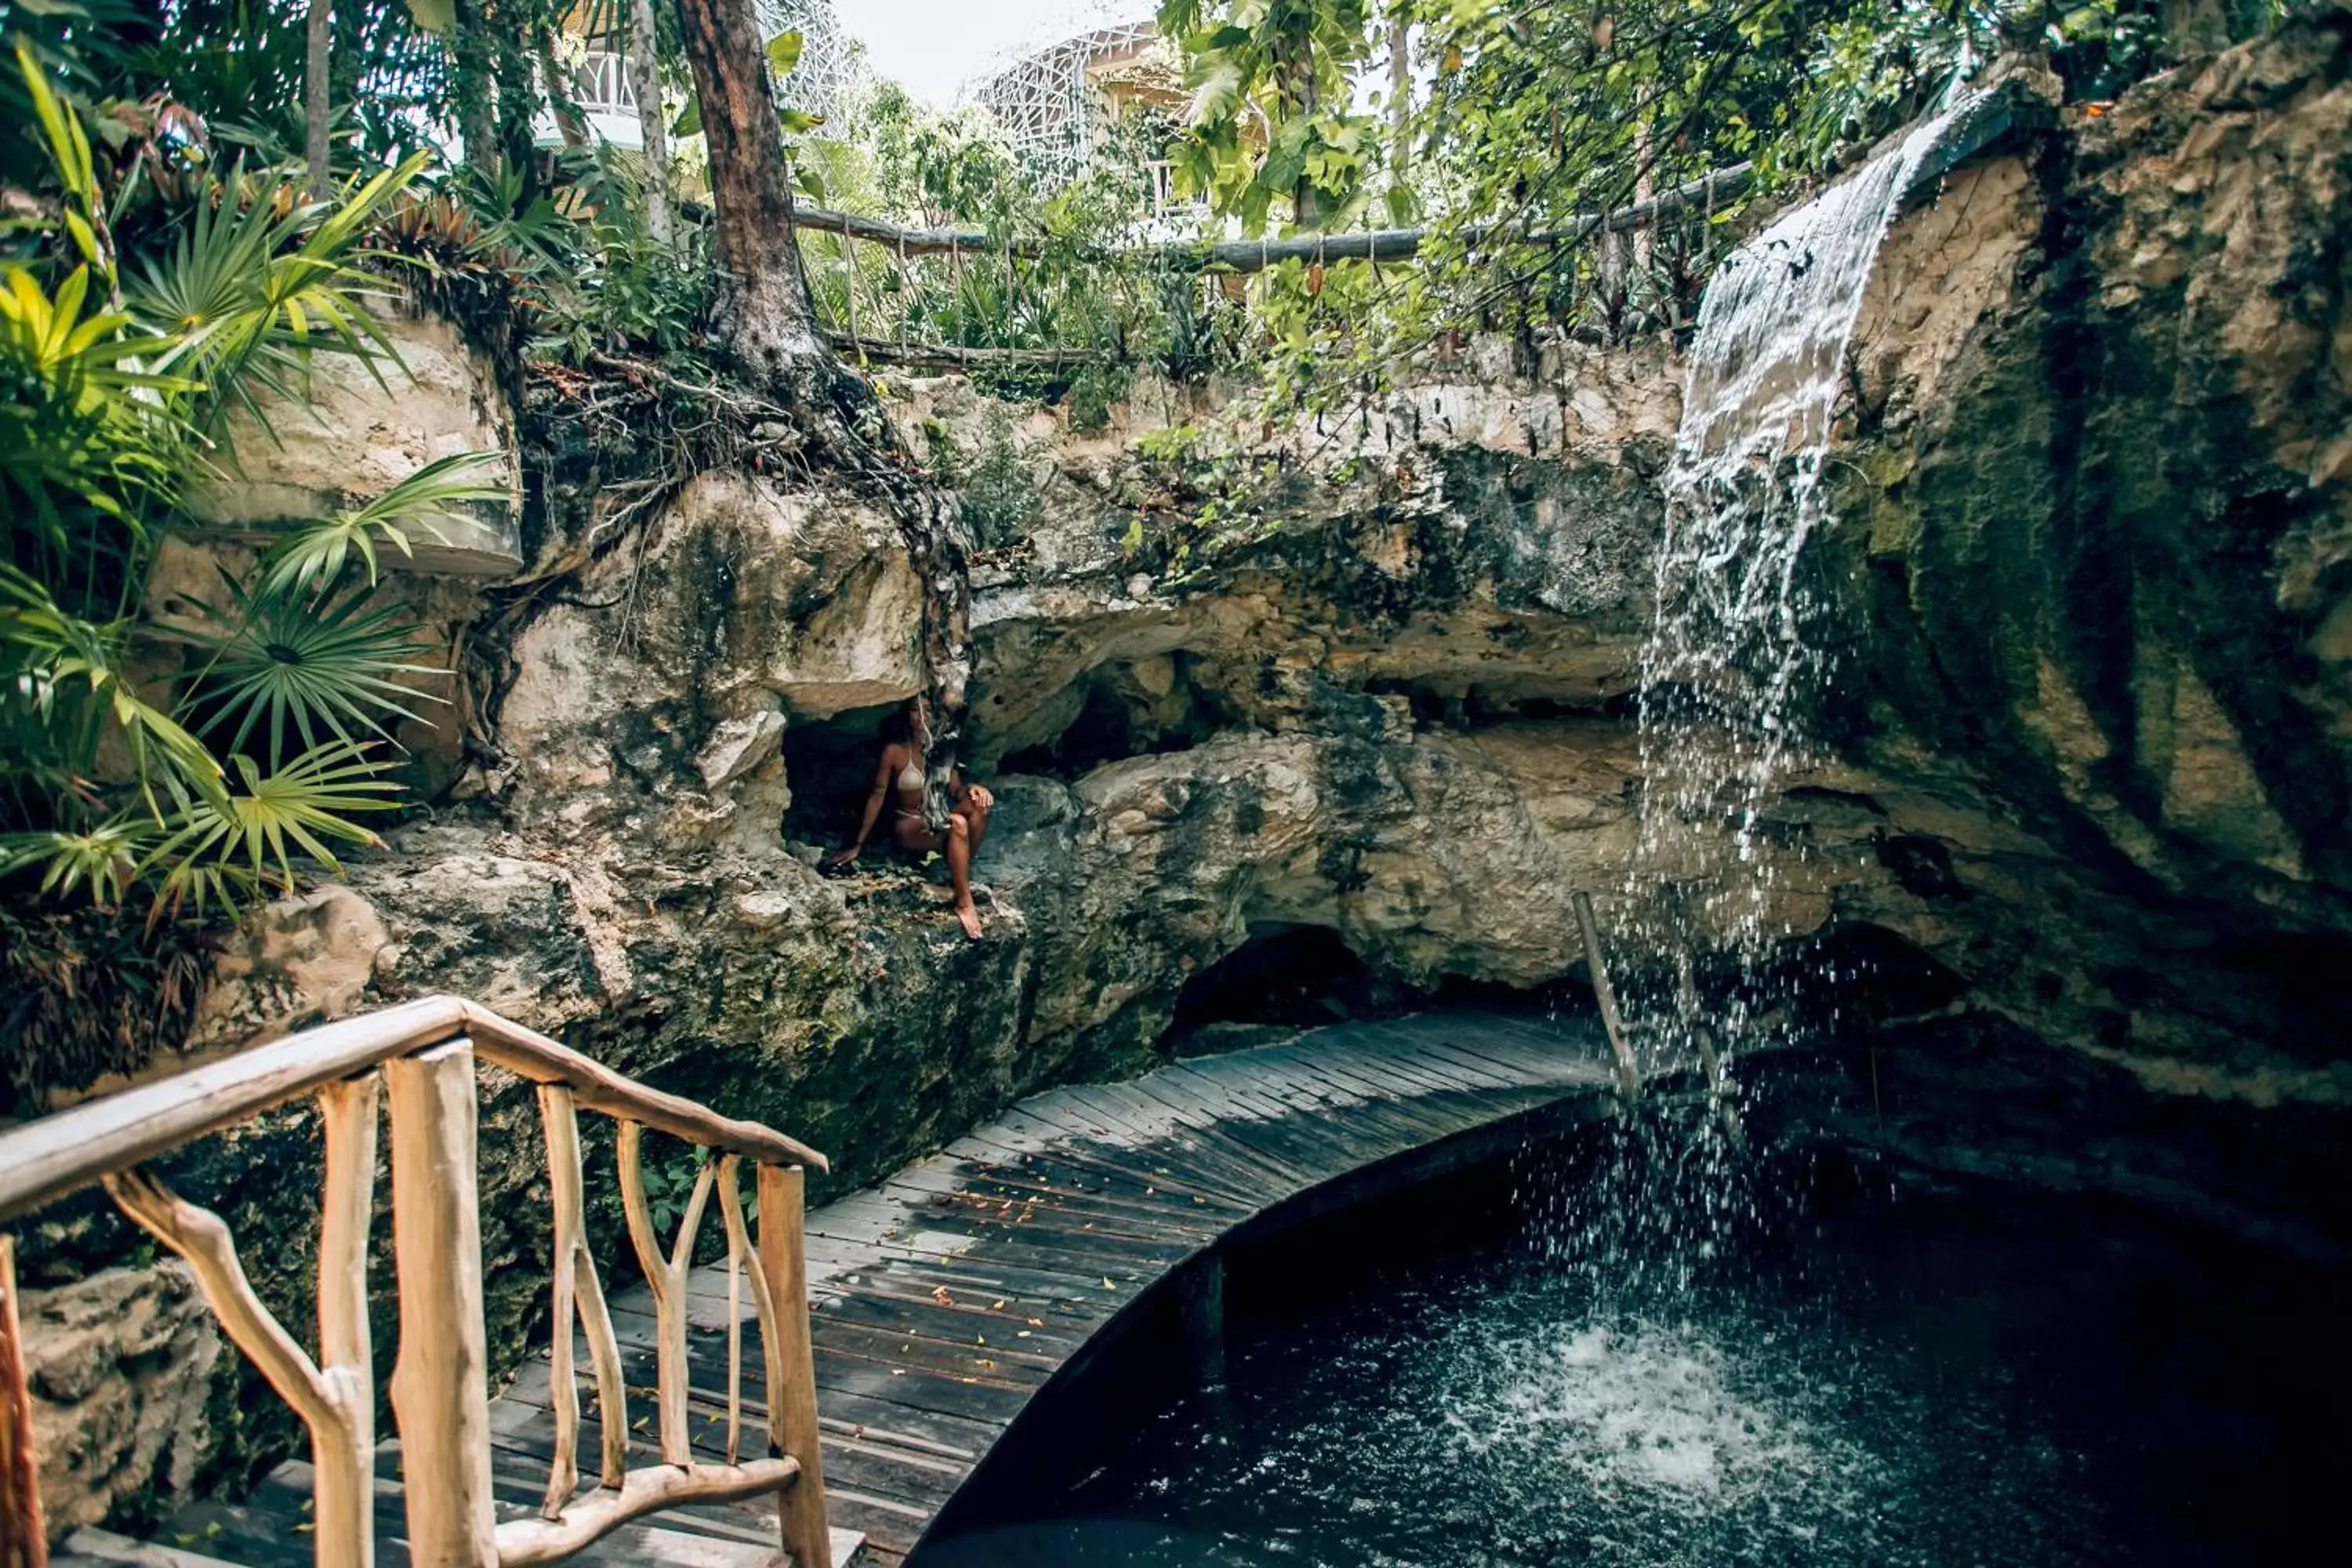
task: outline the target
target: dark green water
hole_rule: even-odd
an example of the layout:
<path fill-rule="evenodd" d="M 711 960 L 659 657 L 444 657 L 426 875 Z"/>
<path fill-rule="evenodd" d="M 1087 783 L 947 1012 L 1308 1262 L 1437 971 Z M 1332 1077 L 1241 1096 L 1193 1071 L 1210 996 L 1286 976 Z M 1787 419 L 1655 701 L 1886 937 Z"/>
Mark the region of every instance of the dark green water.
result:
<path fill-rule="evenodd" d="M 1235 1342 L 1225 1388 L 1139 1396 L 1116 1369 L 1069 1389 L 1064 1409 L 1110 1399 L 1087 1435 L 1047 1407 L 1013 1434 L 1043 1480 L 917 1554 L 922 1568 L 973 1564 L 2217 1564 L 2339 1562 L 2352 1436 L 2351 1294 L 2340 1271 L 2289 1261 L 2115 1204 L 1998 1186 L 1921 1190 L 1812 1157 L 1764 1173 L 1765 1207 L 1696 1247 L 1541 1215 L 1585 1213 L 1620 1191 L 1604 1172 L 1494 1173 L 1383 1216 L 1234 1261 Z M 1527 1201 L 1536 1181 L 1582 1184 L 1566 1204 Z M 1170 1348 L 1144 1342 L 1118 1355 L 1164 1362 Z"/>

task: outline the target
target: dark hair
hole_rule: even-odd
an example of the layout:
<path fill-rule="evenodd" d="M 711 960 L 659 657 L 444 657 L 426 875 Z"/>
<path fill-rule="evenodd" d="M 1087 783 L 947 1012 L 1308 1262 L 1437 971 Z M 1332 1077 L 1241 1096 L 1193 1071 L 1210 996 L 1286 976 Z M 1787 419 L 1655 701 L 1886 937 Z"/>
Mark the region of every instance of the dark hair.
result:
<path fill-rule="evenodd" d="M 895 744 L 898 743 L 912 744 L 914 732 L 913 709 L 911 703 L 902 705 L 890 711 L 881 721 L 879 735 L 884 743 Z"/>

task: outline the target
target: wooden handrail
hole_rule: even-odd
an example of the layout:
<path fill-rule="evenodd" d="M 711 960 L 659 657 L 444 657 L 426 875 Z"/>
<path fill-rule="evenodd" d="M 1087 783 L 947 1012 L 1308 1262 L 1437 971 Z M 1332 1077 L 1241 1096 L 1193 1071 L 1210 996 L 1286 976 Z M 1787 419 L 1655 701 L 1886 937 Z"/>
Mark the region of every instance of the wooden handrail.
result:
<path fill-rule="evenodd" d="M 576 1051 L 461 997 L 438 995 L 331 1024 L 0 1132 L 0 1220 L 92 1183 L 191 1268 L 216 1322 L 309 1428 L 315 1489 L 312 1543 L 317 1568 L 373 1568 L 376 1394 L 368 1279 L 380 1121 L 389 1131 L 391 1239 L 400 1332 L 388 1397 L 400 1432 L 408 1552 L 446 1568 L 529 1568 L 569 1555 L 641 1514 L 684 1502 L 776 1495 L 779 1542 L 802 1568 L 825 1568 L 829 1552 L 803 1253 L 803 1171 L 828 1168 L 824 1155 L 793 1139 L 636 1083 Z M 494 1511 L 477 1142 L 481 1060 L 534 1082 L 548 1149 L 552 1214 L 556 1448 L 540 1518 L 498 1521 Z M 318 1100 L 324 1140 L 315 1358 L 252 1288 L 226 1223 L 174 1193 L 144 1162 L 306 1094 Z M 763 1350 L 771 1456 L 740 1456 L 740 1323 L 731 1321 L 726 1464 L 699 1461 L 688 1435 L 686 1280 L 698 1220 L 716 1189 L 727 1226 L 730 1299 L 748 1267 Z M 621 1357 L 585 1236 L 579 1106 L 613 1117 L 623 1209 L 655 1294 L 662 1341 L 656 1380 L 659 1463 L 633 1469 Z M 667 1253 L 654 1234 L 641 1149 L 648 1126 L 706 1151 L 688 1213 Z M 0 1550 L 26 1534 L 29 1444 L 30 1417 L 0 1375 Z M 603 1429 L 601 1487 L 580 1496 L 576 1459 L 581 1414 L 571 1355 L 574 1316 L 590 1335 Z M 742 1163 L 754 1164 L 761 1203 L 756 1259 L 739 1187 Z M 0 1236 L 0 1331 L 15 1324 L 6 1236 Z M 16 1334 L 0 1332 L 0 1374 L 15 1369 Z"/>
<path fill-rule="evenodd" d="M 581 1105 L 756 1163 L 830 1169 L 824 1153 L 763 1125 L 726 1118 L 691 1101 L 644 1087 L 572 1048 L 461 997 L 436 995 L 315 1027 L 168 1078 L 104 1096 L 0 1134 L 0 1221 L 10 1219 L 86 1185 L 376 1065 L 461 1037 L 470 1037 L 478 1056 L 536 1083 L 565 1086 Z"/>

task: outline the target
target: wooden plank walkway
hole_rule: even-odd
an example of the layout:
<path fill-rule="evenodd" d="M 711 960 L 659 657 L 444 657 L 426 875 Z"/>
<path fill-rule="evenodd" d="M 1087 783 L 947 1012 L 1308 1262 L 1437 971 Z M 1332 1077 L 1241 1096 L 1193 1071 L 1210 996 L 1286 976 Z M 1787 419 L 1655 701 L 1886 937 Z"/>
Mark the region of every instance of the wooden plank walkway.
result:
<path fill-rule="evenodd" d="M 863 1535 L 860 1568 L 895 1568 L 951 1494 L 1036 1393 L 1105 1323 L 1171 1270 L 1239 1226 L 1310 1188 L 1609 1084 L 1608 1053 L 1594 1026 L 1489 1011 L 1449 1011 L 1395 1021 L 1333 1026 L 1272 1047 L 1177 1062 L 1129 1082 L 1058 1089 L 1027 1099 L 936 1155 L 809 1215 L 807 1233 L 824 1468 L 840 1556 L 844 1530 Z M 166 1524 L 155 1542 L 261 1568 L 307 1563 L 308 1468 L 287 1464 L 242 1506 L 198 1505 Z M 754 1568 L 774 1555 L 774 1510 L 753 1503 L 673 1510 L 616 1533 L 573 1562 Z M 542 1352 L 490 1405 L 501 1510 L 536 1506 L 551 1449 L 548 1363 Z M 691 1273 L 692 1429 L 697 1450 L 724 1458 L 728 1291 L 722 1266 Z M 656 1322 L 642 1285 L 612 1302 L 635 1412 L 650 1416 Z M 379 1458 L 379 1563 L 404 1568 L 396 1441 Z M 745 1438 L 763 1429 L 756 1329 L 744 1299 Z M 583 1422 L 582 1453 L 597 1452 L 593 1416 Z"/>

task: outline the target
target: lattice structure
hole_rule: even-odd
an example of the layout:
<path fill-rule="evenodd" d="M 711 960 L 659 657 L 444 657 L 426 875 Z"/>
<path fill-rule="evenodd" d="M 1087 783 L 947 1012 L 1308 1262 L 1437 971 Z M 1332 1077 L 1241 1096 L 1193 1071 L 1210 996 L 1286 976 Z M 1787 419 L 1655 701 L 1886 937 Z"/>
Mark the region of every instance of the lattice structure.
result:
<path fill-rule="evenodd" d="M 798 30 L 803 37 L 802 53 L 793 70 L 775 84 L 781 105 L 837 121 L 843 110 L 853 68 L 851 42 L 840 25 L 834 0 L 754 0 L 763 36 L 772 38 L 786 31 Z"/>
<path fill-rule="evenodd" d="M 1041 41 L 1003 57 L 965 89 L 965 96 L 997 120 L 1016 154 L 1046 174 L 1063 178 L 1076 176 L 1096 138 L 1102 109 L 1089 79 L 1089 65 L 1150 43 L 1157 35 L 1150 5 L 1128 0 L 1098 0 L 1068 16 Z"/>

